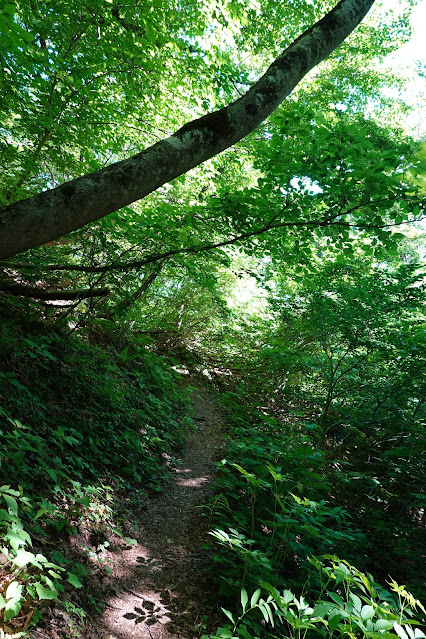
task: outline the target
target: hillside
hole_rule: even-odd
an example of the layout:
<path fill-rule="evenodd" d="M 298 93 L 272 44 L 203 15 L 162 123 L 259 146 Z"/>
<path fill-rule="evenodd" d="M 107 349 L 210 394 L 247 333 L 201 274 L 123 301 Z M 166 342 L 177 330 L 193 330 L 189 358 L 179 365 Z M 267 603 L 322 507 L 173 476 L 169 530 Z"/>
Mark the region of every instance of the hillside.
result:
<path fill-rule="evenodd" d="M 426 639 L 425 583 L 426 389 L 426 140 L 424 132 L 426 60 L 407 58 L 418 42 L 420 6 L 412 0 L 286 0 L 19 0 L 0 2 L 0 497 L 0 638 L 87 639 Z"/>
<path fill-rule="evenodd" d="M 1 587 L 7 606 L 3 611 L 6 634 L 26 630 L 34 637 L 197 637 L 220 624 L 220 606 L 233 610 L 241 588 L 251 596 L 261 584 L 262 600 L 273 602 L 283 588 L 309 599 L 324 596 L 315 575 L 337 556 L 350 562 L 339 564 L 354 596 L 371 597 L 377 615 L 380 600 L 393 608 L 392 589 L 384 590 L 368 578 L 365 592 L 355 569 L 371 572 L 386 589 L 390 573 L 397 583 L 408 583 L 417 597 L 422 594 L 423 531 L 421 511 L 401 510 L 402 499 L 422 489 L 422 466 L 419 434 L 414 433 L 398 449 L 397 473 L 417 473 L 417 484 L 402 477 L 397 485 L 387 471 L 394 454 L 353 429 L 347 441 L 333 431 L 323 441 L 312 426 L 316 407 L 293 391 L 280 396 L 271 391 L 271 374 L 264 376 L 254 362 L 244 371 L 205 367 L 191 352 L 179 365 L 172 352 L 162 356 L 139 344 L 98 329 L 96 333 L 66 332 L 43 322 L 35 309 L 24 313 L 17 305 L 6 308 L 2 326 L 2 417 L 1 481 L 4 504 L 1 522 L 4 547 Z M 238 637 L 260 632 L 257 600 L 248 625 L 237 623 Z M 15 609 L 10 605 L 12 585 L 17 591 Z M 266 624 L 260 636 L 276 632 Z M 404 453 L 406 468 L 399 466 Z"/>

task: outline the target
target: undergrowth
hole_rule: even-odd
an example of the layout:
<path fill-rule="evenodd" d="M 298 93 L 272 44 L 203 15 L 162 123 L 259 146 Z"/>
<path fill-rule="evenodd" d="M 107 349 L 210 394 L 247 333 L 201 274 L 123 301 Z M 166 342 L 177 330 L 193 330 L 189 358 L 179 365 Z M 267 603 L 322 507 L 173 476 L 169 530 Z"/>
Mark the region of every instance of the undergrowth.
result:
<path fill-rule="evenodd" d="M 89 333 L 68 335 L 63 330 L 40 321 L 36 310 L 26 309 L 25 316 L 16 302 L 13 309 L 4 309 L 0 332 L 0 496 L 0 528 L 3 557 L 0 573 L 0 617 L 8 630 L 21 631 L 39 617 L 44 604 L 51 599 L 64 598 L 64 582 L 79 588 L 89 574 L 84 560 L 76 565 L 61 553 L 61 541 L 79 533 L 83 526 L 86 536 L 110 531 L 124 539 L 124 543 L 134 543 L 126 535 L 125 523 L 134 507 L 143 507 L 152 492 L 159 490 L 167 472 L 167 466 L 192 424 L 187 415 L 187 403 L 176 383 L 177 375 L 165 359 L 149 351 L 136 339 L 131 342 L 103 333 L 92 337 Z M 58 539 L 57 547 L 48 553 L 42 552 L 45 540 Z"/>
<path fill-rule="evenodd" d="M 322 446 L 313 423 L 308 418 L 302 407 L 281 407 L 263 397 L 261 402 L 253 392 L 253 384 L 236 384 L 233 391 L 222 395 L 229 428 L 226 457 L 220 464 L 215 494 L 204 510 L 212 525 L 210 551 L 213 578 L 218 579 L 219 595 L 223 598 L 227 623 L 213 637 L 264 637 L 347 636 L 396 637 L 411 639 L 424 637 L 420 630 L 411 630 L 415 615 L 425 613 L 420 601 L 393 579 L 386 586 L 378 584 L 366 569 L 377 561 L 376 544 L 371 544 L 370 529 L 374 540 L 385 530 L 388 519 L 386 504 L 378 499 L 371 518 L 361 527 L 354 511 L 350 507 L 352 491 L 354 503 L 368 502 L 369 485 L 363 500 L 359 492 L 363 484 L 354 470 L 363 453 L 354 446 L 354 467 L 343 459 L 341 448 L 330 442 Z M 411 586 L 417 597 L 421 595 L 422 575 L 412 567 L 421 565 L 421 551 L 416 543 L 419 538 L 416 522 L 412 520 L 412 544 L 399 556 L 400 560 L 411 551 Z M 405 526 L 402 512 L 385 531 L 391 537 Z M 381 566 L 380 576 L 392 566 L 396 560 L 389 557 L 388 563 Z M 397 578 L 405 574 L 402 565 Z M 399 498 L 388 493 L 387 499 Z"/>

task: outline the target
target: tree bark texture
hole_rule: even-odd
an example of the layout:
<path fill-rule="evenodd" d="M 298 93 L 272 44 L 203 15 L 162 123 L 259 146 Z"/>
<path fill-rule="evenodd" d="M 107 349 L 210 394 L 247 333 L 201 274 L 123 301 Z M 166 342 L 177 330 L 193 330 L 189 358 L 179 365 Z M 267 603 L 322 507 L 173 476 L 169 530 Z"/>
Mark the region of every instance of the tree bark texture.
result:
<path fill-rule="evenodd" d="M 236 143 L 251 132 L 274 111 L 308 72 L 329 55 L 359 24 L 373 4 L 375 0 L 341 0 L 329 13 L 295 40 L 271 65 L 264 75 L 254 84 L 246 94 L 228 106 L 188 123 L 172 135 L 130 158 L 113 164 L 94 173 L 85 175 L 55 188 L 10 205 L 0 211 L 0 260 L 62 236 L 140 199 L 172 180 Z"/>

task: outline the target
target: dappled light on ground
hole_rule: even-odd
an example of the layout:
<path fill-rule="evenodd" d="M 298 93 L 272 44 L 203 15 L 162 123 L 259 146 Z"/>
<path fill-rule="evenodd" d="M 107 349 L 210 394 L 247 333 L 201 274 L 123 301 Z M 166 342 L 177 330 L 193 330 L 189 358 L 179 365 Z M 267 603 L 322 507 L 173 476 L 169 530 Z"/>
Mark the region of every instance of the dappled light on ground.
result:
<path fill-rule="evenodd" d="M 180 466 L 176 468 L 174 478 L 165 486 L 161 495 L 151 503 L 147 511 L 139 515 L 135 513 L 137 529 L 137 544 L 108 554 L 108 565 L 113 575 L 103 587 L 104 612 L 87 627 L 85 637 L 89 639 L 126 639 L 136 637 L 143 639 L 173 639 L 177 637 L 192 637 L 197 634 L 196 625 L 205 612 L 205 607 L 210 597 L 212 585 L 206 572 L 207 558 L 201 547 L 206 539 L 206 521 L 201 515 L 198 507 L 208 500 L 214 466 L 221 444 L 221 416 L 218 407 L 202 387 L 194 393 L 194 420 L 203 425 L 188 440 Z"/>
<path fill-rule="evenodd" d="M 202 476 L 198 477 L 194 477 L 183 479 L 185 478 L 178 478 L 176 482 L 179 486 L 185 487 L 198 488 L 202 486 L 204 484 L 209 481 L 209 477 L 207 476 Z"/>
<path fill-rule="evenodd" d="M 175 470 L 177 477 L 175 481 L 177 486 L 195 488 L 199 488 L 209 481 L 210 477 L 209 475 L 193 476 L 193 471 L 189 468 L 180 468 Z"/>

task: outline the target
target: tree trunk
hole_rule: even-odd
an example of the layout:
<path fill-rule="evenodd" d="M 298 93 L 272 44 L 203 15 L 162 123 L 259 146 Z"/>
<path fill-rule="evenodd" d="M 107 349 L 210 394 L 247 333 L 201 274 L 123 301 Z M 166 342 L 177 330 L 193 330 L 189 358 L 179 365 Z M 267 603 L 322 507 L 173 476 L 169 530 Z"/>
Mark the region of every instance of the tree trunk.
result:
<path fill-rule="evenodd" d="M 375 0 L 342 0 L 327 15 L 297 38 L 272 64 L 266 72 L 245 95 L 226 107 L 190 122 L 172 135 L 134 156 L 93 173 L 78 178 L 53 189 L 5 207 L 0 213 L 0 259 L 4 259 L 28 249 L 58 238 L 144 197 L 166 183 L 193 168 L 239 141 L 252 131 L 273 112 L 307 73 L 333 51 L 359 24 L 373 4 Z"/>

